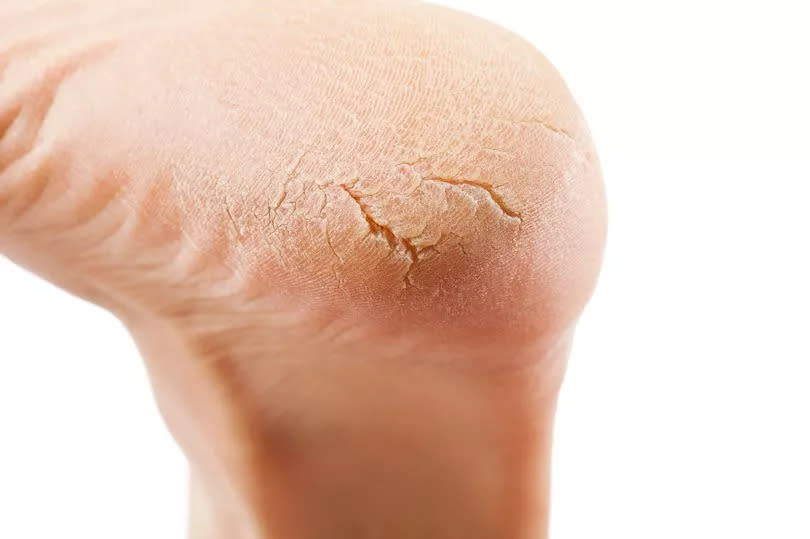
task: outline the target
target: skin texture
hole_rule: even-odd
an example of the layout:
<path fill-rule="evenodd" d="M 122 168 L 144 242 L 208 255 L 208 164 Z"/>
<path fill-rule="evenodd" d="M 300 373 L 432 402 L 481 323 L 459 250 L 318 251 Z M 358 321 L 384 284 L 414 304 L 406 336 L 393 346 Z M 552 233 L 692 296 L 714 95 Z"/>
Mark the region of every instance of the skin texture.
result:
<path fill-rule="evenodd" d="M 482 20 L 438 7 L 407 2 L 198 2 L 1 2 L 0 7 L 0 253 L 115 314 L 127 325 L 144 356 L 167 424 L 189 457 L 192 473 L 192 538 L 544 537 L 547 522 L 548 459 L 553 411 L 575 322 L 595 284 L 604 238 L 604 204 L 597 159 L 581 114 L 554 68 L 525 41 Z"/>

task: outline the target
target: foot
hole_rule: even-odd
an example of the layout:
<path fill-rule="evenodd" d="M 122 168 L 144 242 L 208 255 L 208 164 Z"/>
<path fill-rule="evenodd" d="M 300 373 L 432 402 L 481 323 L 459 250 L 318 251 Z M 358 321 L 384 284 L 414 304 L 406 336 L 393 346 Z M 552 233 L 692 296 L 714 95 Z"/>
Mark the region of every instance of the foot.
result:
<path fill-rule="evenodd" d="M 489 23 L 445 9 L 411 2 L 199 2 L 46 1 L 36 8 L 14 2 L 0 6 L 0 252 L 65 288 L 109 309 L 127 325 L 144 354 L 166 422 L 189 457 L 193 472 L 192 537 L 535 538 L 546 532 L 549 439 L 554 406 L 574 325 L 595 283 L 603 243 L 604 211 L 598 166 L 584 121 L 555 69 L 528 44 Z"/>

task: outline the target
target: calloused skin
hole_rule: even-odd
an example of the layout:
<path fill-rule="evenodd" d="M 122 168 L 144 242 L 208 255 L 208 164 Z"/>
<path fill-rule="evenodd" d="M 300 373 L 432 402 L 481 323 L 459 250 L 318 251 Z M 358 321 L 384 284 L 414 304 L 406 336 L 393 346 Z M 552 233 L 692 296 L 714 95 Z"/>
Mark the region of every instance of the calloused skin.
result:
<path fill-rule="evenodd" d="M 189 458 L 192 478 L 190 536 L 196 539 L 336 538 L 543 538 L 547 534 L 550 442 L 554 409 L 575 324 L 595 284 L 604 241 L 604 202 L 598 164 L 585 122 L 557 72 L 529 43 L 487 22 L 443 8 L 405 1 L 135 1 L 0 0 L 0 253 L 66 289 L 108 309 L 128 327 L 144 356 L 165 421 Z"/>

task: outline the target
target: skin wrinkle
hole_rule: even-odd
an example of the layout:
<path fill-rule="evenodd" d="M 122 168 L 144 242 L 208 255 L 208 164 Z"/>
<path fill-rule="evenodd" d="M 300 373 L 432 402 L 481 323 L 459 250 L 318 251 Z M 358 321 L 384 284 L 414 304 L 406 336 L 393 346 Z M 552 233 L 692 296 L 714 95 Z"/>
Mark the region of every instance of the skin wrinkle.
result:
<path fill-rule="evenodd" d="M 54 65 L 50 65 L 41 80 L 35 81 L 34 101 L 19 100 L 17 105 L 12 107 L 8 124 L 3 127 L 0 133 L 0 179 L 16 166 L 33 159 L 36 164 L 30 172 L 24 189 L 20 189 L 15 198 L 18 203 L 17 208 L 9 212 L 9 219 L 18 221 L 41 200 L 51 181 L 52 174 L 49 148 L 40 135 L 60 90 L 68 79 L 80 69 L 102 59 L 113 47 L 112 42 L 101 42 L 64 57 Z M 124 191 L 122 184 L 115 183 L 112 188 L 100 181 L 100 188 L 95 191 L 84 205 L 75 211 L 80 216 L 69 224 L 77 229 L 94 219 L 116 200 L 123 197 Z M 22 141 L 12 138 L 19 123 Z M 31 109 L 35 111 L 28 118 L 30 125 L 25 125 L 25 111 Z M 10 142 L 11 150 L 3 147 Z M 0 191 L 0 203 L 4 202 Z M 36 161 L 38 155 L 44 159 Z"/>
<path fill-rule="evenodd" d="M 99 183 L 99 188 L 95 189 L 81 204 L 77 204 L 72 213 L 74 214 L 70 220 L 69 224 L 73 230 L 78 231 L 82 228 L 86 227 L 106 213 L 109 213 L 109 208 L 126 193 L 126 189 L 120 182 L 113 180 L 101 180 Z M 62 223 L 54 226 L 55 229 L 68 224 Z"/>
<path fill-rule="evenodd" d="M 23 106 L 24 102 L 21 101 L 4 115 L 0 117 L 0 142 L 3 141 L 22 113 L 24 107 Z M 2 169 L 0 169 L 0 173 L 2 173 Z"/>
<path fill-rule="evenodd" d="M 13 167 L 21 168 L 33 161 L 33 166 L 29 167 L 26 189 L 16 194 L 14 198 L 15 208 L 7 207 L 1 190 L 0 193 L 0 205 L 6 214 L 4 218 L 11 222 L 18 221 L 27 213 L 36 206 L 43 196 L 50 182 L 50 155 L 45 146 L 42 145 L 16 162 Z M 0 175 L 0 179 L 6 174 L 10 174 L 12 167 Z"/>
<path fill-rule="evenodd" d="M 20 98 L 10 112 L 10 121 L 4 126 L 0 126 L 0 176 L 17 161 L 34 149 L 41 130 L 46 121 L 57 94 L 64 82 L 83 65 L 84 57 L 91 55 L 91 51 L 68 59 L 63 63 L 53 66 L 42 82 L 35 82 L 35 89 L 25 88 L 22 93 L 35 96 L 33 100 Z M 26 120 L 25 111 L 32 110 L 33 118 L 28 117 L 29 125 L 18 126 Z M 21 140 L 10 139 L 14 133 L 15 127 L 20 133 Z M 3 146 L 11 143 L 10 149 Z"/>
<path fill-rule="evenodd" d="M 159 225 L 165 230 L 177 230 L 180 241 L 184 243 L 209 263 L 213 263 L 226 269 L 230 275 L 242 281 L 246 281 L 247 277 L 239 267 L 217 256 L 217 254 L 210 249 L 205 248 L 199 245 L 191 235 L 178 223 L 169 216 L 159 212 L 149 214 L 149 220 L 156 220 Z M 126 190 L 122 190 L 121 195 L 117 199 L 123 204 L 128 207 L 132 215 L 137 216 L 143 216 L 142 209 L 139 207 L 138 202 L 132 195 L 128 196 Z M 182 246 L 178 246 L 177 253 L 183 250 Z"/>
<path fill-rule="evenodd" d="M 18 42 L 13 44 L 7 48 L 0 50 L 0 84 L 4 81 L 7 70 L 12 61 L 17 59 L 26 54 L 36 52 L 45 46 L 47 39 L 40 37 L 35 37 L 27 40 Z"/>

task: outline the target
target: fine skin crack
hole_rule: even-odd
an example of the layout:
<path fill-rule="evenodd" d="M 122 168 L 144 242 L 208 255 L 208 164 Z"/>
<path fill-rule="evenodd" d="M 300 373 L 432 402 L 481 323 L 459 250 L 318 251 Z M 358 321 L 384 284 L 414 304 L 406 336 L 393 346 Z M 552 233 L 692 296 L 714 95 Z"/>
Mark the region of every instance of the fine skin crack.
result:
<path fill-rule="evenodd" d="M 386 239 L 392 251 L 396 251 L 398 247 L 402 248 L 407 254 L 408 260 L 408 267 L 404 277 L 406 286 L 413 285 L 410 274 L 414 264 L 418 261 L 420 250 L 410 240 L 398 236 L 387 226 L 376 221 L 369 211 L 366 204 L 362 200 L 362 196 L 354 191 L 349 185 L 341 184 L 340 187 L 355 201 L 368 225 L 370 233 L 380 236 Z"/>
<path fill-rule="evenodd" d="M 497 118 L 503 121 L 513 124 L 536 125 L 548 131 L 559 135 L 573 142 L 574 138 L 569 132 L 546 121 L 538 118 L 530 118 L 518 118 L 514 119 L 506 118 Z"/>
<path fill-rule="evenodd" d="M 422 179 L 422 181 L 431 181 L 455 185 L 465 185 L 479 188 L 486 192 L 497 207 L 508 217 L 522 221 L 521 215 L 510 208 L 505 202 L 502 197 L 495 189 L 492 185 L 478 180 L 468 179 L 461 179 L 449 177 L 430 177 Z"/>
<path fill-rule="evenodd" d="M 357 205 L 369 228 L 369 233 L 385 238 L 391 249 L 391 253 L 404 250 L 409 260 L 407 269 L 404 278 L 406 287 L 412 286 L 411 272 L 414 266 L 419 259 L 421 252 L 430 247 L 419 248 L 409 239 L 399 236 L 389 227 L 376 220 L 362 199 L 363 195 L 356 192 L 353 188 L 357 181 L 357 178 L 348 184 L 339 185 L 351 198 Z M 427 177 L 421 181 L 429 181 L 458 186 L 471 186 L 483 190 L 506 217 L 522 222 L 522 216 L 510 208 L 492 185 L 478 180 L 447 177 Z"/>
<path fill-rule="evenodd" d="M 231 211 L 227 200 L 223 202 L 223 206 L 226 213 L 237 238 L 241 239 L 243 235 Z"/>

